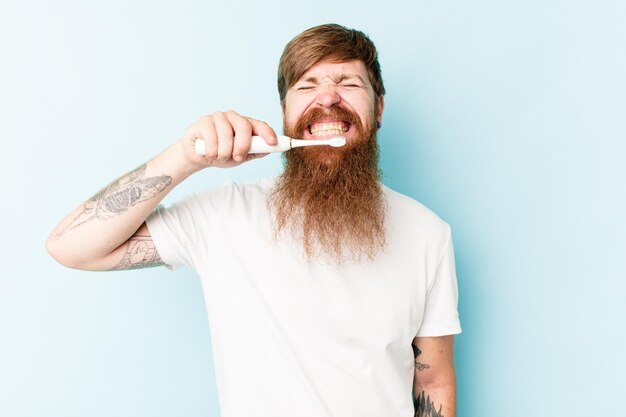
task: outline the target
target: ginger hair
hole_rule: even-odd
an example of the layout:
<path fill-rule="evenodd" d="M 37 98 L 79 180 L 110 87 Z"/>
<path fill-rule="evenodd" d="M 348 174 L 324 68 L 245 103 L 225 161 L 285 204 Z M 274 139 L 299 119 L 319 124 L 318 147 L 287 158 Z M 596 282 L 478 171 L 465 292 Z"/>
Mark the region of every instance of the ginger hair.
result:
<path fill-rule="evenodd" d="M 277 83 L 281 104 L 284 107 L 287 90 L 291 87 L 311 68 L 322 61 L 331 60 L 337 62 L 346 62 L 354 60 L 361 60 L 367 69 L 372 86 L 377 97 L 384 96 L 385 92 L 377 51 L 375 45 L 363 32 L 336 24 L 324 24 L 306 30 L 295 37 L 286 45 L 279 62 Z"/>

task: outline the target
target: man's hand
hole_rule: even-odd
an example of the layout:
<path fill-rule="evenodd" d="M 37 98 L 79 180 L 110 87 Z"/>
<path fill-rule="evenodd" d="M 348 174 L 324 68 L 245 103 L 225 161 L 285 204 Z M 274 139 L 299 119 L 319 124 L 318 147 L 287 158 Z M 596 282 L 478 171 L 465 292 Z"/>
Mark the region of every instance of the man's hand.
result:
<path fill-rule="evenodd" d="M 224 112 L 218 112 L 202 117 L 194 124 L 187 129 L 183 137 L 179 142 L 182 148 L 185 161 L 196 170 L 209 167 L 231 168 L 249 160 L 268 155 L 266 154 L 248 154 L 251 144 L 251 137 L 255 135 L 262 136 L 267 144 L 272 145 L 277 144 L 276 132 L 265 122 L 243 116 L 231 110 Z M 195 139 L 204 139 L 206 151 L 204 155 L 197 155 L 195 151 Z"/>

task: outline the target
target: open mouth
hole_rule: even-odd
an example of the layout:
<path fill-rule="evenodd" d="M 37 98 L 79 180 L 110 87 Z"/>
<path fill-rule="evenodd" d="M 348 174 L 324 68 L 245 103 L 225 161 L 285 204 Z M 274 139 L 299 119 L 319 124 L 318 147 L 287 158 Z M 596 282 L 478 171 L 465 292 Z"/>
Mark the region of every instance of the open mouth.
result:
<path fill-rule="evenodd" d="M 343 135 L 349 131 L 352 125 L 348 122 L 342 121 L 338 121 L 336 122 L 327 122 L 315 123 L 308 126 L 308 132 L 313 136 L 319 138 Z"/>

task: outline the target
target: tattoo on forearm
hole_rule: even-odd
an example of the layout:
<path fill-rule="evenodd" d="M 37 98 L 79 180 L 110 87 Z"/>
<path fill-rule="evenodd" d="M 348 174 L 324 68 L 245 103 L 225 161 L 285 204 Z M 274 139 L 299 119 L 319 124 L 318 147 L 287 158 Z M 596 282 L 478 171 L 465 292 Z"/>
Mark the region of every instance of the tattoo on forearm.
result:
<path fill-rule="evenodd" d="M 422 371 L 426 369 L 430 368 L 430 365 L 421 363 L 417 361 L 415 363 L 415 367 L 418 371 Z"/>
<path fill-rule="evenodd" d="M 423 390 L 417 397 L 414 401 L 415 413 L 415 417 L 444 417 L 442 414 L 442 407 L 440 404 L 438 412 L 430 398 L 430 396 L 426 396 L 425 392 Z M 412 344 L 413 351 L 415 360 L 415 366 L 418 371 L 430 368 L 430 365 L 421 363 L 417 359 L 422 352 L 417 346 Z"/>
<path fill-rule="evenodd" d="M 427 396 L 423 390 L 415 400 L 415 413 L 414 417 L 444 417 L 442 413 L 442 407 L 440 404 L 438 412 L 434 405 L 429 396 Z"/>
<path fill-rule="evenodd" d="M 126 249 L 122 258 L 118 264 L 111 269 L 114 270 L 124 270 L 144 268 L 160 266 L 165 264 L 161 259 L 152 239 L 151 236 L 147 236 L 135 235 L 126 242 Z"/>
<path fill-rule="evenodd" d="M 415 359 L 415 368 L 419 371 L 430 368 L 430 365 L 424 363 L 418 362 L 417 357 L 421 354 L 421 350 L 417 347 L 418 346 L 412 345 L 413 350 Z"/>
<path fill-rule="evenodd" d="M 100 191 L 88 200 L 83 206 L 83 211 L 53 238 L 58 239 L 67 232 L 83 224 L 95 219 L 106 220 L 122 214 L 132 207 L 155 196 L 164 190 L 171 184 L 172 180 L 171 176 L 163 175 L 152 177 L 145 177 L 146 164 L 121 177 Z"/>

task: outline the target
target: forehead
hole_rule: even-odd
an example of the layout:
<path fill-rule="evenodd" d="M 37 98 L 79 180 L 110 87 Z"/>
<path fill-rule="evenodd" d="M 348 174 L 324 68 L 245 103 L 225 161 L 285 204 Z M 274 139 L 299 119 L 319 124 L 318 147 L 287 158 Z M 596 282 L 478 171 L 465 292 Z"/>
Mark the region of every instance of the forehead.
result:
<path fill-rule="evenodd" d="M 364 83 L 369 83 L 369 78 L 367 70 L 364 63 L 359 60 L 352 60 L 354 61 L 341 62 L 323 61 L 315 65 L 303 74 L 298 81 L 303 81 L 309 79 L 321 80 L 325 78 L 330 78 L 334 80 L 341 78 L 347 79 L 350 78 L 361 78 Z"/>

